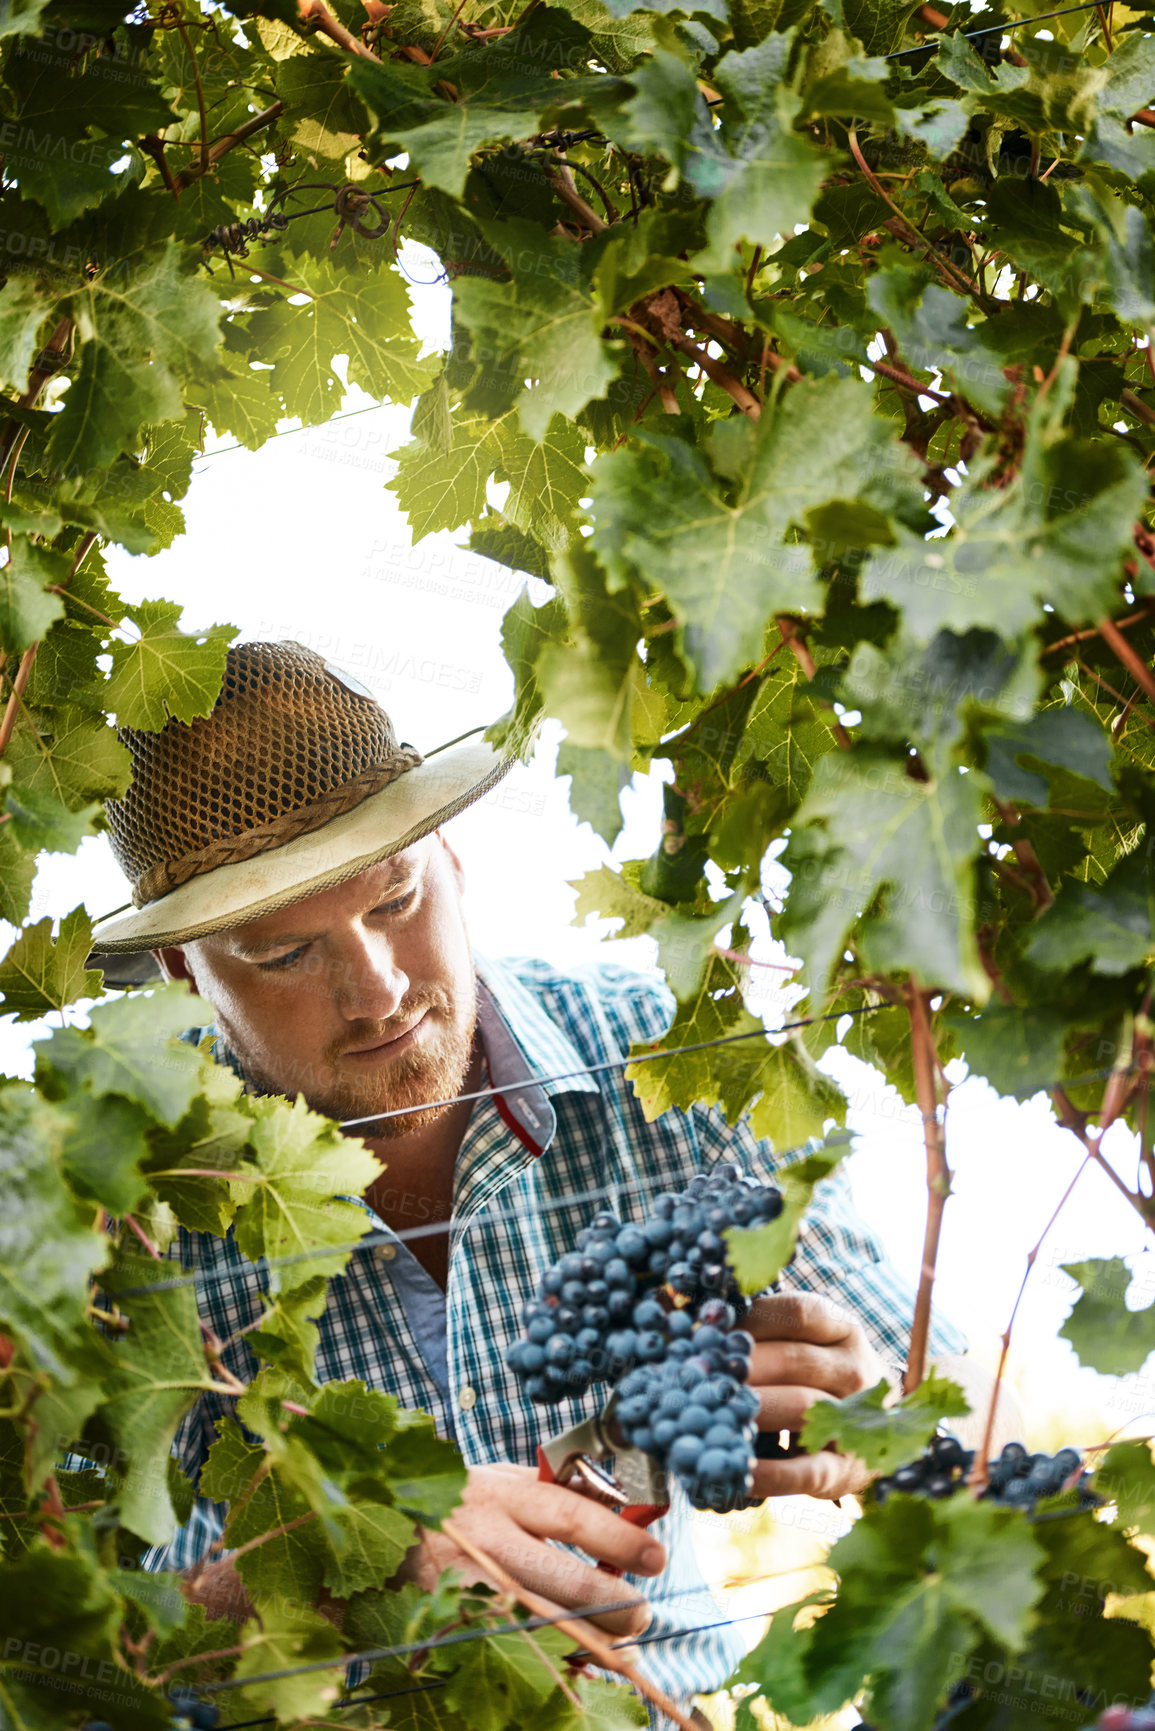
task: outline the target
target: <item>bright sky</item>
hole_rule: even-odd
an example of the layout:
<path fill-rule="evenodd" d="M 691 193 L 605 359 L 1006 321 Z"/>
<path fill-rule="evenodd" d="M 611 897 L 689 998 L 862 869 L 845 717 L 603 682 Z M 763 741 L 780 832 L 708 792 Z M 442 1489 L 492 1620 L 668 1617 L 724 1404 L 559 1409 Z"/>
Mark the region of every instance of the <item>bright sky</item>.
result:
<path fill-rule="evenodd" d="M 438 535 L 414 550 L 405 521 L 382 486 L 407 432 L 408 410 L 374 408 L 318 429 L 285 433 L 257 453 L 224 448 L 199 460 L 185 505 L 187 534 L 153 560 L 113 554 L 110 575 L 127 599 L 162 596 L 183 602 L 186 630 L 228 620 L 249 638 L 295 638 L 343 665 L 373 689 L 405 738 L 424 750 L 497 716 L 509 705 L 513 684 L 499 647 L 501 619 L 521 580 Z M 978 1354 L 992 1359 L 1032 1246 L 1078 1166 L 1078 1145 L 1054 1124 L 1042 1098 L 1019 1107 L 976 1080 L 954 1090 L 948 1120 L 948 1154 L 957 1177 L 947 1209 L 937 1289 L 943 1311 L 965 1327 Z M 564 783 L 552 777 L 559 730 L 549 731 L 533 763 L 452 823 L 453 840 L 467 863 L 469 915 L 477 948 L 492 954 L 533 954 L 563 962 L 602 955 L 650 970 L 655 949 L 647 938 L 604 945 L 605 923 L 573 927 L 573 879 L 610 858 L 601 840 L 569 814 Z M 1137 1220 L 1099 1171 L 1086 1172 L 1038 1261 L 1016 1327 L 1016 1376 L 1035 1446 L 1096 1442 L 1128 1425 L 1137 1435 L 1155 1427 L 1155 1372 L 1123 1381 L 1080 1371 L 1069 1347 L 1054 1339 L 1074 1290 L 1057 1265 L 1077 1258 L 1133 1253 L 1143 1237 Z M 918 1278 L 925 1197 L 925 1162 L 917 1119 L 869 1068 L 837 1052 L 828 1064 L 851 1096 L 857 1143 L 849 1167 L 858 1204 L 894 1262 L 913 1282 Z M 37 880 L 31 918 L 62 914 L 82 899 L 95 917 L 126 902 L 124 883 L 103 838 L 85 843 L 78 855 L 45 858 Z M 623 860 L 653 851 L 660 814 L 659 781 L 638 777 L 625 798 L 627 822 L 613 855 Z M 30 1074 L 30 1044 L 44 1029 L 0 1023 L 0 1058 L 9 1074 Z M 447 320 L 447 290 L 432 288 L 417 293 L 422 335 L 439 346 Z M 780 973 L 759 973 L 753 1009 L 781 1020 Z M 1062 1439 L 1050 1426 L 1062 1414 Z"/>

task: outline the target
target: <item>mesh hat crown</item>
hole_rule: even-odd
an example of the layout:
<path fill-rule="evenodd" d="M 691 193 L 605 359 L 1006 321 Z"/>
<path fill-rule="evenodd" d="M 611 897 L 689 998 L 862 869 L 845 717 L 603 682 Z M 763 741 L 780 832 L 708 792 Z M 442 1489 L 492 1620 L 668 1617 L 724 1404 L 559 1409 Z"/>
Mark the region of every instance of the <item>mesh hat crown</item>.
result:
<path fill-rule="evenodd" d="M 124 797 L 107 803 L 108 830 L 116 859 L 131 882 L 134 905 L 144 907 L 195 878 L 267 852 L 325 826 L 423 764 L 421 753 L 399 741 L 389 716 L 369 693 L 359 689 L 315 652 L 296 643 L 247 642 L 229 648 L 221 693 L 211 714 L 188 723 L 172 720 L 159 732 L 120 729 L 133 761 L 133 779 Z"/>
<path fill-rule="evenodd" d="M 371 694 L 315 653 L 295 643 L 242 643 L 229 650 L 222 690 L 212 714 L 189 723 L 171 721 L 157 733 L 121 730 L 133 758 L 134 776 L 125 796 L 107 805 L 109 834 L 118 861 L 132 883 L 134 911 L 118 910 L 95 925 L 93 965 L 222 933 L 338 886 L 414 845 L 495 787 L 514 762 L 477 736 L 480 726 L 422 754 L 399 740 L 388 716 Z M 133 969 L 124 978 L 134 984 L 144 977 Z"/>

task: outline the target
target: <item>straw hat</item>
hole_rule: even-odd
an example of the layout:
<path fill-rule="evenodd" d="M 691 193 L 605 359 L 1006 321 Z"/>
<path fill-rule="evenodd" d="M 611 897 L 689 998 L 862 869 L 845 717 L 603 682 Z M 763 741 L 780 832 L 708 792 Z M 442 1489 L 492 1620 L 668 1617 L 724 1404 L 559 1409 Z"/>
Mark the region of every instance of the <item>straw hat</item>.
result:
<path fill-rule="evenodd" d="M 107 802 L 107 823 L 114 854 L 132 885 L 133 913 L 102 920 L 93 932 L 94 954 L 123 955 L 179 943 L 234 927 L 340 884 L 413 844 L 486 793 L 511 765 L 481 741 L 436 749 L 427 758 L 398 739 L 389 715 L 358 682 L 299 643 L 239 643 L 229 650 L 222 689 L 212 714 L 185 724 L 172 719 L 160 732 L 120 730 L 133 758 L 133 779 L 123 799 Z"/>

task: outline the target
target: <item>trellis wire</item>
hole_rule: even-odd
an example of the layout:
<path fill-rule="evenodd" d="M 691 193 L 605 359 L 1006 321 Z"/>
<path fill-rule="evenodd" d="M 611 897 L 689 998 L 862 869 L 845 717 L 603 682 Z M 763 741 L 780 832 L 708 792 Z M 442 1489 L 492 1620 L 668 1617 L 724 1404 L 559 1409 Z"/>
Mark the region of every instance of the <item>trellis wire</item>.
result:
<path fill-rule="evenodd" d="M 403 1243 L 451 1231 L 456 1223 L 452 1217 L 399 1231 L 369 1232 L 356 1241 L 259 1260 L 261 1269 L 281 1268 L 320 1258 L 370 1251 L 382 1245 Z M 536 1205 L 544 1214 L 622 1194 L 638 1193 L 665 1183 L 656 1179 L 622 1180 L 553 1198 L 544 1198 Z M 208 1286 L 233 1277 L 234 1271 L 222 1269 L 175 1276 L 162 1281 L 121 1289 L 118 1299 L 198 1285 Z M 846 1145 L 855 1133 L 849 1129 L 840 1129 L 819 1140 L 810 1139 L 789 1149 L 775 1151 L 778 1158 L 785 1161 L 796 1155 Z M 1060 1077 L 1039 1084 L 1035 1092 L 1048 1092 L 1053 1087 L 1075 1088 L 1111 1077 L 1117 1070 L 1109 1066 L 1074 1077 Z M 523 1219 L 523 1210 L 506 1212 L 494 1211 L 476 1214 L 467 1222 L 468 1226 L 509 1224 Z M 540 1079 L 530 1078 L 498 1091 L 527 1086 Z M 1140 1065 L 1125 1065 L 1123 1073 L 1133 1073 Z M 880 1005 L 867 1008 L 879 1009 L 887 1006 Z"/>
<path fill-rule="evenodd" d="M 383 1244 L 403 1243 L 450 1231 L 455 1222 L 450 1218 L 395 1232 L 368 1232 L 358 1240 L 330 1247 L 292 1253 L 281 1257 L 261 1259 L 261 1267 L 276 1268 L 295 1265 L 322 1257 L 369 1251 Z M 551 1212 L 625 1193 L 636 1193 L 659 1188 L 663 1180 L 653 1179 L 625 1180 L 542 1200 L 537 1205 L 541 1212 Z M 117 1299 L 157 1292 L 174 1290 L 199 1283 L 206 1285 L 233 1277 L 234 1271 L 221 1270 L 178 1276 L 155 1283 L 123 1289 L 116 1294 Z M 852 1132 L 841 1130 L 814 1144 L 807 1142 L 781 1152 L 780 1158 L 785 1159 L 813 1147 L 815 1151 L 849 1142 Z M 507 1212 L 495 1211 L 477 1214 L 468 1221 L 468 1226 L 509 1224 L 524 1219 L 524 1210 Z"/>
<path fill-rule="evenodd" d="M 755 1038 L 767 1038 L 833 1020 L 864 1015 L 889 1006 L 881 1003 L 825 1013 L 784 1025 L 776 1029 L 759 1028 L 673 1048 L 667 1048 L 597 1063 L 543 1078 L 525 1078 L 520 1081 L 465 1093 L 442 1100 L 386 1110 L 369 1115 L 340 1122 L 340 1128 L 346 1129 L 466 1102 L 490 1098 L 522 1088 L 535 1082 L 541 1085 L 576 1079 L 581 1076 L 598 1074 L 668 1057 L 712 1049 Z"/>
<path fill-rule="evenodd" d="M 982 28 L 978 30 L 961 32 L 965 39 L 970 41 L 996 34 L 1002 35 L 1026 26 L 1083 11 L 1096 9 L 1103 0 L 1080 0 L 1079 4 L 1040 15 Z M 881 58 L 891 60 L 920 53 L 936 53 L 941 45 L 940 39 L 889 53 Z"/>
<path fill-rule="evenodd" d="M 643 1635 L 612 1643 L 613 1647 L 633 1647 L 659 1643 L 761 1619 L 771 1615 L 778 1607 L 767 1609 L 688 1628 Z M 329 1711 L 347 1710 L 414 1693 L 427 1692 L 445 1687 L 450 1679 L 434 1679 L 405 1688 L 367 1696 L 351 1697 L 333 1704 Z M 532 1633 L 536 1628 L 546 1627 L 570 1618 L 602 1613 L 596 1606 L 591 1612 L 565 1612 L 561 1618 L 537 1618 L 509 1625 L 503 1629 L 466 1632 L 469 1638 L 482 1638 L 514 1632 Z M 247 1731 L 251 1727 L 278 1722 L 276 1714 L 233 1724 L 226 1731 Z M 451 1644 L 450 1640 L 434 1640 L 418 1645 L 422 1650 L 435 1650 L 438 1646 Z M 196 1685 L 206 1692 L 234 1686 L 230 1683 Z M 245 1687 L 252 1681 L 269 1681 L 268 1677 L 242 1680 Z M 809 1565 L 800 1565 L 794 1572 L 803 1572 Z M 652 1596 L 646 1603 L 657 1603 L 657 1596 Z M 347 1662 L 339 1659 L 331 1664 Z"/>
<path fill-rule="evenodd" d="M 446 1634 L 397 1645 L 344 1654 L 270 1672 L 195 1685 L 205 1693 L 216 1693 L 357 1664 L 370 1664 L 481 1639 L 491 1639 L 555 1626 L 560 1622 L 583 1619 L 637 1609 L 639 1601 L 621 1599 L 564 1610 L 551 1617 L 537 1615 L 521 1621 L 512 1620 L 497 1626 L 452 1631 Z M 771 1614 L 765 1611 L 734 1618 L 726 1618 L 704 1625 L 623 1639 L 615 1644 L 625 1647 L 682 1637 Z M 704 1583 L 696 1586 L 672 1589 L 666 1593 L 647 1595 L 645 1604 L 663 1603 L 712 1590 Z M 808 1572 L 810 1568 L 824 1565 L 801 1564 L 762 1578 L 767 1579 Z M 351 1700 L 341 1705 L 352 1706 L 360 1704 Z"/>

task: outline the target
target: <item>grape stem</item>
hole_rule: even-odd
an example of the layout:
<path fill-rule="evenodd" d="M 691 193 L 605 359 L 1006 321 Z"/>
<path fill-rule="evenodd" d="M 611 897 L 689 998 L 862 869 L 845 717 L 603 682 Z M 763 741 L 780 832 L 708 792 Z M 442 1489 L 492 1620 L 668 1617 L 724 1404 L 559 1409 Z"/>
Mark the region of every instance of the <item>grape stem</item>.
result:
<path fill-rule="evenodd" d="M 588 1627 L 574 1619 L 558 1615 L 558 1606 L 517 1582 L 498 1562 L 477 1546 L 450 1520 L 442 1519 L 441 1531 L 495 1581 L 499 1587 L 535 1615 L 548 1617 L 558 1628 L 591 1654 L 598 1664 L 623 1676 L 649 1701 L 684 1731 L 697 1731 L 694 1722 L 665 1693 L 645 1678 L 635 1665 Z"/>
<path fill-rule="evenodd" d="M 922 1382 L 926 1369 L 932 1299 L 943 1210 L 950 1188 L 951 1176 L 945 1153 L 945 1123 L 940 1121 L 937 1081 L 937 1053 L 928 1011 L 929 994 L 919 991 L 913 984 L 908 988 L 907 1005 L 910 1022 L 912 1055 L 917 1101 L 922 1119 L 927 1162 L 927 1210 L 921 1270 L 913 1320 L 909 1353 L 903 1381 L 903 1394 L 911 1394 Z"/>

